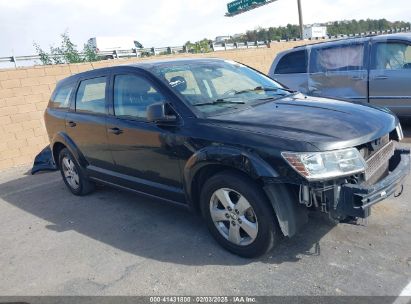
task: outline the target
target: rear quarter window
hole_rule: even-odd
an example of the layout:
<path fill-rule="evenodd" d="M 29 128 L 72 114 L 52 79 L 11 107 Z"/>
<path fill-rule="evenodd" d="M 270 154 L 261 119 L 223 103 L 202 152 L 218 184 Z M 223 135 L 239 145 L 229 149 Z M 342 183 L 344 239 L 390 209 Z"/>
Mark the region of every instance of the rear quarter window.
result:
<path fill-rule="evenodd" d="M 305 50 L 301 50 L 299 51 L 295 51 L 287 54 L 282 57 L 279 61 L 277 65 L 275 70 L 275 74 L 291 74 L 306 73 L 307 71 L 307 51 Z"/>
<path fill-rule="evenodd" d="M 63 85 L 59 87 L 57 87 L 50 100 L 49 105 L 50 108 L 58 109 L 58 108 L 62 109 L 66 109 L 69 108 L 70 98 L 71 95 L 73 91 L 73 84 L 69 84 L 71 85 Z"/>

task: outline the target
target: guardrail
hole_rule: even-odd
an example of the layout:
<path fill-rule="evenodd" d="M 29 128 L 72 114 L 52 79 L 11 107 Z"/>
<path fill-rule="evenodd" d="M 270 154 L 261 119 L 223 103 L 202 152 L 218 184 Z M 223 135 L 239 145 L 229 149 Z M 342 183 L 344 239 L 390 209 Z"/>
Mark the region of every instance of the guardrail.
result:
<path fill-rule="evenodd" d="M 103 52 L 99 52 L 97 55 L 103 59 L 115 59 L 127 57 L 141 57 L 162 55 L 194 52 L 185 46 L 175 46 L 173 47 L 147 48 L 123 50 L 119 50 Z M 227 43 L 223 42 L 219 43 L 210 43 L 210 49 L 212 52 L 236 49 L 259 48 L 264 48 L 269 47 L 272 42 L 300 41 L 305 39 L 293 38 L 292 39 L 288 39 L 272 41 L 239 42 L 233 43 Z M 328 36 L 316 38 L 310 38 L 304 40 L 324 40 L 328 39 L 351 38 L 368 36 L 373 35 L 387 34 L 405 32 L 409 32 L 411 28 L 398 28 L 389 30 L 367 32 L 355 34 L 343 35 Z M 0 63 L 13 63 L 16 69 L 18 66 L 18 62 L 30 61 L 36 64 L 40 59 L 40 55 L 30 55 L 26 56 L 18 56 L 0 57 Z M 64 58 L 64 55 L 57 55 L 56 58 Z M 80 56 L 84 56 L 86 55 L 80 52 Z"/>
<path fill-rule="evenodd" d="M 164 54 L 172 54 L 177 53 L 186 52 L 185 47 L 183 46 L 178 46 L 174 47 L 152 48 L 132 49 L 122 50 L 106 51 L 98 52 L 97 56 L 103 59 L 116 59 L 124 57 L 135 57 L 154 56 Z M 18 67 L 18 62 L 26 61 L 30 61 L 34 62 L 42 60 L 39 55 L 28 55 L 26 56 L 20 56 L 0 57 L 0 62 L 9 62 L 14 63 L 14 67 Z M 50 57 L 64 59 L 64 55 L 54 55 Z M 78 53 L 82 58 L 86 55 L 83 53 Z"/>
<path fill-rule="evenodd" d="M 252 42 L 230 43 L 225 43 L 223 42 L 219 43 L 215 43 L 211 46 L 214 52 L 215 51 L 228 50 L 233 49 L 250 48 L 267 47 L 273 42 L 279 42 L 300 41 L 325 40 L 329 39 L 333 39 L 363 37 L 375 35 L 389 34 L 396 33 L 405 32 L 409 32 L 411 28 L 400 28 L 394 29 L 381 31 L 377 31 L 365 32 L 356 34 L 340 35 L 329 35 L 321 37 L 312 38 L 304 39 L 298 38 L 284 39 L 273 41 L 260 41 Z"/>

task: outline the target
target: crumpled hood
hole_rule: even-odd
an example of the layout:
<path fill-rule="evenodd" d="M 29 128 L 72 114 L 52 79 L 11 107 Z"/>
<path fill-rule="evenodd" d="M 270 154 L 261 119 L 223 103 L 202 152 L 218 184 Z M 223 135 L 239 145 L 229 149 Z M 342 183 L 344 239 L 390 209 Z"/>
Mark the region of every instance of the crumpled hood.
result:
<path fill-rule="evenodd" d="M 392 131 L 398 123 L 396 116 L 382 108 L 330 99 L 315 97 L 309 97 L 302 94 L 297 94 L 280 100 L 262 104 L 239 111 L 215 115 L 209 119 L 214 119 L 213 123 L 220 126 L 254 133 L 265 134 L 272 137 L 306 142 L 312 144 L 320 150 L 330 150 L 355 146 L 374 140 Z"/>

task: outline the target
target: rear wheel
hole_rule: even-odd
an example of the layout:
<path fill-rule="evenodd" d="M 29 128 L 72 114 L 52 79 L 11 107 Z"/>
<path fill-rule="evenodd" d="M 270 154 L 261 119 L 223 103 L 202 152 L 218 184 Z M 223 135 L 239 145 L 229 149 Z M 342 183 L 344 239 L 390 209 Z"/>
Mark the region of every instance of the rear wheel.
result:
<path fill-rule="evenodd" d="M 59 158 L 59 166 L 61 174 L 66 185 L 73 194 L 78 195 L 85 195 L 91 192 L 94 188 L 94 184 L 90 182 L 88 178 L 83 171 L 73 156 L 66 147 L 60 151 Z"/>
<path fill-rule="evenodd" d="M 235 254 L 245 257 L 256 257 L 264 254 L 272 248 L 277 241 L 277 237 L 279 234 L 279 229 L 276 223 L 274 213 L 265 196 L 262 191 L 261 187 L 246 177 L 236 173 L 228 171 L 214 176 L 207 181 L 202 189 L 201 198 L 201 208 L 209 229 L 214 238 L 226 249 Z"/>

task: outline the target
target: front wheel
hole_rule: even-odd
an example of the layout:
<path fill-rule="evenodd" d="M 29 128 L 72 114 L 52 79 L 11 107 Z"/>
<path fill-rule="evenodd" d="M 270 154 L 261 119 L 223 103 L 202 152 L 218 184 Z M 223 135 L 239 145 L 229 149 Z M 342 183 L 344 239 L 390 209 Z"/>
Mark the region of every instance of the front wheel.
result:
<path fill-rule="evenodd" d="M 261 187 L 246 177 L 236 173 L 228 171 L 214 176 L 207 181 L 204 186 L 201 193 L 201 203 L 202 213 L 206 220 L 209 230 L 218 243 L 231 252 L 240 256 L 251 258 L 262 255 L 269 251 L 276 243 L 279 233 L 279 229 L 275 219 L 275 215 L 271 206 L 262 191 Z"/>

